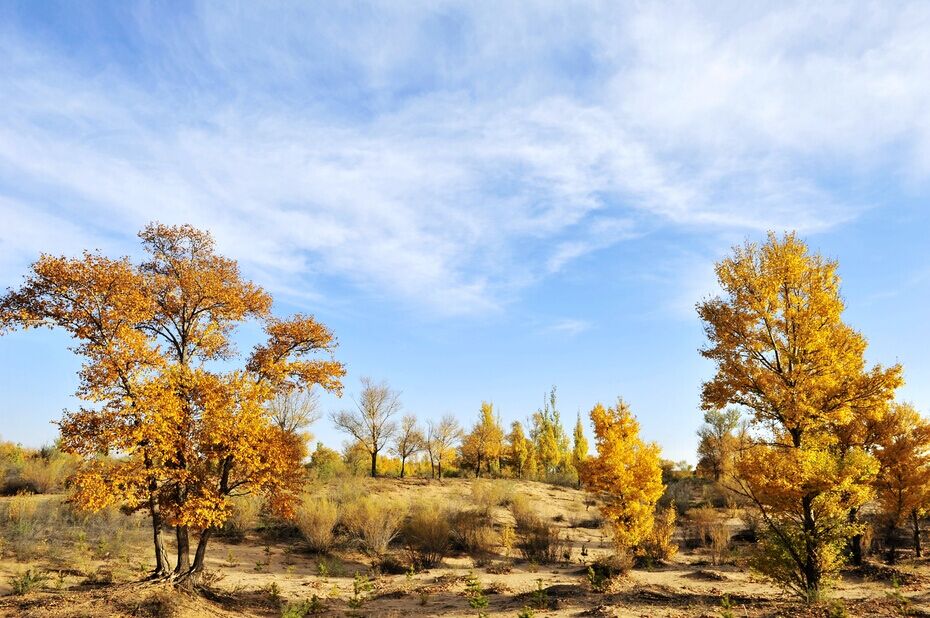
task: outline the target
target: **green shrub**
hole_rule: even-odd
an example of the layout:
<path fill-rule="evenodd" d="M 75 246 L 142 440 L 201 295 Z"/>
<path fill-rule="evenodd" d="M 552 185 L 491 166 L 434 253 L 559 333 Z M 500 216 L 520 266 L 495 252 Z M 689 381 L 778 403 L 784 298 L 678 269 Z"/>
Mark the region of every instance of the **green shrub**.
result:
<path fill-rule="evenodd" d="M 48 580 L 48 576 L 45 574 L 36 570 L 29 569 L 18 575 L 11 576 L 9 580 L 13 595 L 23 595 L 39 588 L 44 582 Z"/>

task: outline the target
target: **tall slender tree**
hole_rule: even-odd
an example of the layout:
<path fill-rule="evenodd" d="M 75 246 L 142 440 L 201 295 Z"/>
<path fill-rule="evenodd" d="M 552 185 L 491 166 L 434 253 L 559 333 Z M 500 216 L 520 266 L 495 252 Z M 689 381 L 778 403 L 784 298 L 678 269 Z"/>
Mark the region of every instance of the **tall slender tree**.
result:
<path fill-rule="evenodd" d="M 572 464 L 578 475 L 578 484 L 581 485 L 581 470 L 589 455 L 589 449 L 588 442 L 584 434 L 584 430 L 581 418 L 580 412 L 579 412 L 574 430 L 573 441 Z"/>
<path fill-rule="evenodd" d="M 581 470 L 582 487 L 600 496 L 603 501 L 602 512 L 611 528 L 618 551 L 625 553 L 636 553 L 649 538 L 653 530 L 656 504 L 664 491 L 659 447 L 654 443 L 646 443 L 639 437 L 639 425 L 628 406 L 621 398 L 614 407 L 605 407 L 599 403 L 591 411 L 590 415 L 594 427 L 597 455 L 584 463 Z"/>

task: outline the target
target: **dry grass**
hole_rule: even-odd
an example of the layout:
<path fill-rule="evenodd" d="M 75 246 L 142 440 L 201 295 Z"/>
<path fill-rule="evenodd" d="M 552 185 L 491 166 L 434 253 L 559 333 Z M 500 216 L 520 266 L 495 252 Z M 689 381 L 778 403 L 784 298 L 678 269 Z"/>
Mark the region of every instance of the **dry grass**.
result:
<path fill-rule="evenodd" d="M 259 522 L 261 507 L 261 502 L 259 498 L 250 496 L 239 496 L 232 499 L 231 515 L 224 524 L 221 533 L 223 537 L 235 541 L 240 541 L 245 538 L 246 534 L 256 528 Z"/>
<path fill-rule="evenodd" d="M 406 502 L 393 498 L 386 498 L 379 496 L 367 496 L 349 503 L 345 506 L 343 520 L 346 527 L 367 555 L 380 559 L 386 555 L 390 544 L 398 535 L 408 509 Z"/>
<path fill-rule="evenodd" d="M 439 565 L 450 549 L 452 528 L 451 524 L 452 514 L 449 509 L 436 500 L 429 500 L 416 505 L 412 510 L 411 514 L 403 529 L 403 537 L 411 563 L 416 569 L 432 568 Z"/>
<path fill-rule="evenodd" d="M 311 551 L 317 553 L 327 553 L 336 545 L 336 527 L 339 521 L 339 508 L 326 494 L 317 496 L 305 496 L 296 515 L 296 525 Z"/>
<path fill-rule="evenodd" d="M 534 508 L 530 500 L 525 495 L 517 494 L 511 502 L 511 508 L 516 524 L 516 546 L 522 556 L 527 560 L 541 564 L 549 564 L 561 560 L 565 551 L 565 546 L 558 527 L 543 520 Z"/>

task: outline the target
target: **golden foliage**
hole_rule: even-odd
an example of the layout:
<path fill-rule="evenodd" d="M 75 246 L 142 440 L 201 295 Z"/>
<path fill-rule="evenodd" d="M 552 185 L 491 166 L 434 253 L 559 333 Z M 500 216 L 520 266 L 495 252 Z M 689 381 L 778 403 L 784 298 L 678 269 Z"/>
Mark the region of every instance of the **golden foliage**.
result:
<path fill-rule="evenodd" d="M 498 420 L 494 416 L 493 404 L 482 401 L 479 419 L 470 433 L 464 437 L 461 447 L 461 453 L 462 465 L 474 468 L 476 476 L 480 476 L 482 464 L 486 466 L 489 476 L 492 469 L 492 464 L 498 462 L 503 452 L 503 431 Z"/>
<path fill-rule="evenodd" d="M 589 413 L 594 426 L 597 456 L 588 459 L 581 471 L 582 485 L 588 490 L 598 494 L 603 502 L 601 512 L 612 530 L 616 546 L 621 553 L 637 550 L 650 536 L 653 529 L 656 504 L 664 491 L 660 461 L 660 449 L 653 443 L 644 443 L 639 436 L 639 425 L 626 403 L 620 398 L 615 406 L 607 408 L 598 403 Z"/>
<path fill-rule="evenodd" d="M 717 265 L 716 272 L 724 296 L 709 299 L 697 306 L 709 343 L 701 353 L 716 363 L 716 375 L 702 386 L 702 404 L 708 410 L 735 404 L 751 412 L 750 431 L 746 434 L 736 462 L 735 487 L 757 505 L 770 529 L 765 565 L 776 579 L 807 597 L 818 595 L 824 579 L 839 566 L 843 542 L 857 527 L 848 523 L 848 514 L 868 501 L 877 464 L 862 445 L 846 439 L 859 419 L 879 414 L 902 382 L 900 366 L 867 368 L 864 361 L 865 339 L 840 319 L 844 309 L 836 262 L 808 252 L 807 246 L 792 233 L 780 238 L 771 233 L 763 246 L 747 243 Z M 773 560 L 787 561 L 776 569 Z"/>
<path fill-rule="evenodd" d="M 266 403 L 285 391 L 317 385 L 339 393 L 344 369 L 331 356 L 336 340 L 327 328 L 309 316 L 297 315 L 284 320 L 270 315 L 271 297 L 258 286 L 241 278 L 236 262 L 215 253 L 211 235 L 188 226 L 147 226 L 139 235 L 148 258 L 142 265 L 89 252 L 78 258 L 41 256 L 22 286 L 0 299 L 0 331 L 39 326 L 62 327 L 78 342 L 75 351 L 84 357 L 78 396 L 89 405 L 66 413 L 60 424 L 62 449 L 84 458 L 74 481 L 74 503 L 92 510 L 116 503 L 129 509 L 148 508 L 156 534 L 165 523 L 180 527 L 179 538 L 190 528 L 210 531 L 221 526 L 230 513 L 229 497 L 251 491 L 266 496 L 271 510 L 289 516 L 299 496 L 304 442 L 272 424 Z M 267 342 L 257 346 L 239 370 L 218 370 L 215 361 L 233 361 L 238 357 L 229 337 L 245 319 L 263 323 Z M 156 570 L 164 572 L 164 552 L 156 537 Z M 180 550 L 179 567 L 186 568 L 187 554 Z M 119 454 L 119 459 L 100 458 L 106 453 Z"/>

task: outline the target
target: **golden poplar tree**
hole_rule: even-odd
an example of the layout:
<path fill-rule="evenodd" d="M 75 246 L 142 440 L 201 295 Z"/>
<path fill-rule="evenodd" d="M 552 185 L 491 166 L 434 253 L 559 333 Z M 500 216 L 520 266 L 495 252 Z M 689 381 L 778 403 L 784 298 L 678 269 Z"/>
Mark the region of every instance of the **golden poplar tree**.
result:
<path fill-rule="evenodd" d="M 565 470 L 571 462 L 571 456 L 568 437 L 562 425 L 557 405 L 556 387 L 554 386 L 544 400 L 544 406 L 532 415 L 533 424 L 531 435 L 535 448 L 538 468 L 542 474 L 549 475 Z"/>
<path fill-rule="evenodd" d="M 474 466 L 476 477 L 480 477 L 482 463 L 485 467 L 489 476 L 492 470 L 492 462 L 499 461 L 503 450 L 503 431 L 498 421 L 494 415 L 493 404 L 486 402 L 482 402 L 478 420 L 470 433 L 464 437 L 461 448 L 461 458 L 464 465 Z"/>
<path fill-rule="evenodd" d="M 527 463 L 530 455 L 529 450 L 531 446 L 525 434 L 522 424 L 518 421 L 514 421 L 511 426 L 511 430 L 507 439 L 508 457 L 510 465 L 513 469 L 514 476 L 523 479 L 528 470 Z"/>
<path fill-rule="evenodd" d="M 271 297 L 259 287 L 241 278 L 236 263 L 215 253 L 211 235 L 191 227 L 150 224 L 139 234 L 148 259 L 141 264 L 88 252 L 78 259 L 41 255 L 22 286 L 0 299 L 1 328 L 62 327 L 78 342 L 74 350 L 84 358 L 78 395 L 88 405 L 66 413 L 60 424 L 63 449 L 83 457 L 73 482 L 75 503 L 91 510 L 115 503 L 129 510 L 146 509 L 151 517 L 155 555 L 155 576 L 165 576 L 168 568 L 162 535 L 163 526 L 174 525 L 178 547 L 175 575 L 182 580 L 202 570 L 207 545 L 213 531 L 230 515 L 230 496 L 251 492 L 265 496 L 270 508 L 287 516 L 299 494 L 305 441 L 272 422 L 267 403 L 280 394 L 317 385 L 339 392 L 344 368 L 330 357 L 336 340 L 327 328 L 308 315 L 279 320 L 271 314 Z M 256 346 L 238 369 L 218 369 L 217 360 L 229 364 L 239 357 L 230 339 L 238 324 L 253 319 L 263 324 L 267 341 Z M 193 564 L 190 559 L 189 530 L 200 533 Z"/>
<path fill-rule="evenodd" d="M 848 425 L 859 411 L 885 406 L 901 383 L 901 367 L 864 366 L 865 339 L 842 321 L 843 304 L 836 262 L 811 253 L 794 234 L 769 235 L 766 244 L 745 243 L 717 265 L 716 273 L 723 294 L 697 305 L 709 343 L 701 352 L 716 364 L 716 375 L 702 386 L 702 404 L 708 410 L 735 404 L 750 412 L 750 433 L 736 464 L 735 489 L 751 500 L 759 509 L 770 533 L 764 539 L 759 565 L 771 577 L 807 598 L 817 598 L 827 577 L 839 567 L 847 538 L 856 532 L 848 520 L 849 512 L 865 503 L 871 495 L 870 481 L 878 467 L 865 448 L 857 446 L 839 452 L 837 428 Z"/>
<path fill-rule="evenodd" d="M 644 443 L 639 435 L 639 425 L 628 406 L 621 398 L 615 406 L 606 408 L 600 402 L 591 411 L 590 415 L 594 428 L 597 455 L 588 459 L 581 467 L 582 487 L 602 497 L 604 504 L 601 510 L 612 531 L 617 550 L 622 553 L 638 552 L 649 538 L 653 529 L 656 505 L 664 490 L 659 447 L 654 443 Z"/>
<path fill-rule="evenodd" d="M 580 485 L 580 472 L 584 463 L 587 459 L 589 455 L 588 451 L 589 447 L 588 442 L 584 434 L 584 430 L 580 413 L 577 417 L 573 438 L 572 465 L 579 476 L 578 480 Z"/>
<path fill-rule="evenodd" d="M 885 544 L 888 561 L 896 562 L 896 534 L 903 521 L 909 519 L 912 526 L 915 554 L 921 556 L 919 523 L 921 514 L 928 506 L 930 495 L 930 425 L 910 404 L 893 404 L 878 426 L 876 455 L 880 464 L 879 472 L 875 481 L 878 502 L 884 522 Z"/>

